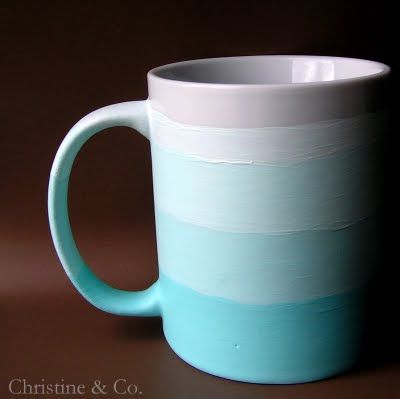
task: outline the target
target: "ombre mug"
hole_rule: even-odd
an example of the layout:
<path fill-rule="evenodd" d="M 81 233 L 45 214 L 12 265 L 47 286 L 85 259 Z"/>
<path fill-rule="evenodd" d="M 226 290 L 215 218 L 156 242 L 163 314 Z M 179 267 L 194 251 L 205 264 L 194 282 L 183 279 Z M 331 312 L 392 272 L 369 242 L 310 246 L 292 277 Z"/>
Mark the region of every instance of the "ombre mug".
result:
<path fill-rule="evenodd" d="M 214 375 L 241 381 L 260 383 L 300 383 L 324 378 L 343 371 L 355 363 L 361 342 L 364 289 L 371 275 L 371 261 L 374 257 L 373 228 L 378 203 L 376 150 L 383 128 L 385 99 L 384 86 L 390 68 L 380 63 L 357 59 L 315 56 L 256 56 L 195 60 L 158 67 L 148 72 L 149 100 L 128 102 L 104 107 L 86 116 L 73 127 L 60 146 L 51 171 L 48 202 L 51 232 L 59 258 L 69 278 L 83 296 L 100 309 L 120 315 L 161 316 L 166 339 L 174 351 L 189 364 Z M 67 203 L 68 180 L 75 156 L 86 141 L 96 133 L 114 126 L 129 126 L 149 139 L 151 145 L 159 271 L 159 279 L 148 289 L 138 292 L 128 292 L 111 287 L 96 277 L 79 254 L 71 232 Z"/>

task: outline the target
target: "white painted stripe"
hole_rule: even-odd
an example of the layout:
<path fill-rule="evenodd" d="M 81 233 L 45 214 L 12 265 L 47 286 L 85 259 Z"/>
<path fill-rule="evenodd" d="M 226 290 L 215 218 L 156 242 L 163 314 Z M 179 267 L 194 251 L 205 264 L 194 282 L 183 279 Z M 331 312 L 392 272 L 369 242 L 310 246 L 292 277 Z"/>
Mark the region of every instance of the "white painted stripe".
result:
<path fill-rule="evenodd" d="M 209 162 L 250 163 L 280 165 L 290 165 L 317 158 L 327 157 L 336 153 L 372 143 L 379 138 L 386 120 L 386 112 L 382 111 L 344 119 L 338 119 L 303 125 L 282 127 L 246 128 L 221 128 L 185 125 L 171 120 L 159 112 L 149 107 L 150 131 L 152 142 L 178 153 L 189 155 Z"/>

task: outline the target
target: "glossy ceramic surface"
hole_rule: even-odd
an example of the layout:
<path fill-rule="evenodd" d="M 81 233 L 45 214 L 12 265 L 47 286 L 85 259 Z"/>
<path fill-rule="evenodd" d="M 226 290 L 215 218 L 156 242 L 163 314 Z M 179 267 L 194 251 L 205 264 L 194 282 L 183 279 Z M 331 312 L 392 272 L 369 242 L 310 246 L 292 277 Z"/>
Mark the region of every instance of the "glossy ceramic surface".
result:
<path fill-rule="evenodd" d="M 385 125 L 385 86 L 389 67 L 370 61 L 330 57 L 286 56 L 258 56 L 189 61 L 156 68 L 148 73 L 149 99 L 105 107 L 85 117 L 72 128 L 57 153 L 51 173 L 49 189 L 49 217 L 53 240 L 62 264 L 74 285 L 92 304 L 106 311 L 123 315 L 161 316 L 167 341 L 179 356 L 192 365 L 212 374 L 241 381 L 264 383 L 298 383 L 324 378 L 347 369 L 356 360 L 361 340 L 364 294 L 377 256 L 374 240 L 376 213 L 379 203 L 379 144 Z M 75 156 L 83 144 L 94 134 L 110 126 L 130 126 L 151 140 L 155 211 L 160 279 L 144 292 L 128 292 L 109 287 L 92 273 L 81 257 L 73 239 L 68 219 L 67 202 L 68 179 Z"/>

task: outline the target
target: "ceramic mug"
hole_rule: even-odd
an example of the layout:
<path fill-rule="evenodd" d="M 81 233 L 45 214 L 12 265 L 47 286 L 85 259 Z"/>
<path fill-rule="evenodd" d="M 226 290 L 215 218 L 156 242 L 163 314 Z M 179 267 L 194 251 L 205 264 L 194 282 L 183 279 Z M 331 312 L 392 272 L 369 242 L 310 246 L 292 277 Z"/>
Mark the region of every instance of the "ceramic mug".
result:
<path fill-rule="evenodd" d="M 377 204 L 376 148 L 383 129 L 385 100 L 384 87 L 390 68 L 380 63 L 357 59 L 316 56 L 253 56 L 186 61 L 155 68 L 148 73 L 149 100 L 128 102 L 104 107 L 86 116 L 71 129 L 59 148 L 51 171 L 48 202 L 51 233 L 60 260 L 69 278 L 83 296 L 100 309 L 120 315 L 161 316 L 166 339 L 174 351 L 189 364 L 211 374 L 241 381 L 261 383 L 300 383 L 324 378 L 345 370 L 355 362 L 361 341 L 364 288 L 371 274 L 370 260 L 374 258 L 373 229 Z M 128 292 L 111 287 L 96 277 L 79 254 L 71 232 L 67 206 L 68 179 L 75 157 L 83 144 L 94 134 L 114 126 L 129 126 L 149 139 L 151 146 L 159 271 L 159 279 L 148 289 L 138 292 Z"/>

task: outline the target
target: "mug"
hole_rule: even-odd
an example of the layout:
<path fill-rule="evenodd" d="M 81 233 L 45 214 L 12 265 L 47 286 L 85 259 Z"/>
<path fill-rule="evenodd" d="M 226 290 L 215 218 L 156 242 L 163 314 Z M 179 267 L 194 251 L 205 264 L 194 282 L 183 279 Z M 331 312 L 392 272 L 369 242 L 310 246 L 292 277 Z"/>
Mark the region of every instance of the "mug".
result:
<path fill-rule="evenodd" d="M 346 370 L 355 362 L 360 348 L 366 288 L 377 256 L 374 241 L 374 228 L 379 201 L 378 149 L 385 122 L 385 87 L 390 68 L 382 63 L 358 59 L 320 56 L 246 56 L 185 61 L 158 67 L 148 73 L 149 96 L 147 100 L 116 104 L 96 110 L 79 121 L 68 133 L 57 152 L 50 176 L 48 206 L 51 233 L 58 256 L 69 278 L 81 294 L 96 307 L 116 315 L 161 316 L 166 340 L 177 355 L 194 367 L 220 377 L 254 383 L 299 383 L 321 379 Z M 111 287 L 97 277 L 85 263 L 78 251 L 70 227 L 67 202 L 68 182 L 74 159 L 83 144 L 94 134 L 114 126 L 129 126 L 149 139 L 151 148 L 159 274 L 158 280 L 145 291 L 129 292 Z"/>

